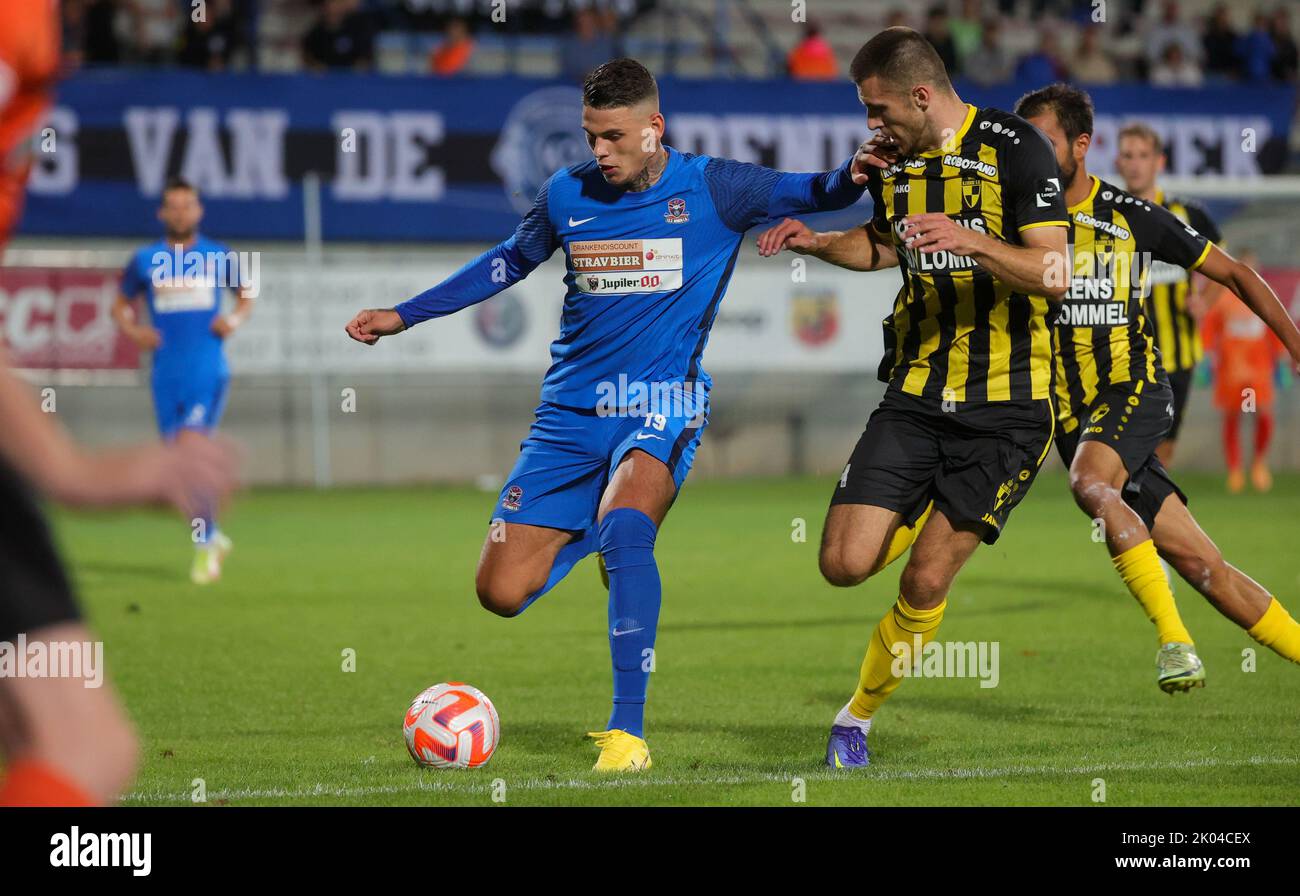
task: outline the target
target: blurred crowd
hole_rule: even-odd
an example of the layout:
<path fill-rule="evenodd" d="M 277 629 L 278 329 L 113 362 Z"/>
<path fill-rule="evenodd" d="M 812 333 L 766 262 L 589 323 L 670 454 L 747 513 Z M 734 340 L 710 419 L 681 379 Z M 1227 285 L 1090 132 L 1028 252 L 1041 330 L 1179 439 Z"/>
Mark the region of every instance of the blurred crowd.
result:
<path fill-rule="evenodd" d="M 1218 81 L 1295 82 L 1297 75 L 1297 45 L 1289 0 L 1249 0 L 1212 7 L 1200 2 L 1190 15 L 1177 0 L 1134 0 L 1110 3 L 1111 13 L 1105 22 L 1095 23 L 1095 0 L 961 0 L 892 9 L 888 2 L 855 4 L 807 2 L 811 16 L 825 8 L 837 14 L 821 23 L 790 24 L 788 4 L 763 0 L 553 0 L 503 0 L 509 21 L 498 29 L 501 4 L 487 0 L 62 0 L 64 49 L 69 65 L 178 65 L 210 70 L 250 67 L 369 70 L 376 67 L 377 39 L 382 35 L 426 35 L 418 67 L 436 75 L 451 76 L 473 70 L 479 36 L 488 31 L 553 39 L 561 76 L 573 78 L 625 50 L 625 37 L 636 19 L 657 7 L 698 18 L 715 11 L 717 19 L 680 28 L 681 37 L 704 37 L 711 58 L 734 53 L 727 41 L 755 40 L 754 32 L 732 27 L 737 20 L 766 19 L 764 35 L 791 78 L 837 79 L 846 73 L 853 40 L 885 25 L 906 24 L 926 33 L 952 72 L 986 85 L 1017 79 L 1039 82 L 1064 79 L 1097 86 L 1120 81 L 1148 81 L 1158 85 L 1195 86 Z M 722 25 L 724 5 L 732 25 Z"/>

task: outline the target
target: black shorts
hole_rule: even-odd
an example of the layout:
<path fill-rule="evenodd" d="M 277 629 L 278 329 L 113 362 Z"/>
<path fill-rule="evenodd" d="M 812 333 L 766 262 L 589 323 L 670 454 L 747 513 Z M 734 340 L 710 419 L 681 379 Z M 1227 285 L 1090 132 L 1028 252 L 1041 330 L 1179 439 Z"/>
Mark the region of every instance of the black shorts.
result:
<path fill-rule="evenodd" d="M 1053 413 L 1050 401 L 955 403 L 945 412 L 944 403 L 888 388 L 881 403 L 872 414 L 839 480 L 830 504 L 857 504 L 878 506 L 901 513 L 910 526 L 921 514 L 930 500 L 952 523 L 981 527 L 984 542 L 994 543 L 1013 509 L 1027 493 L 1050 446 L 1053 428 Z"/>
<path fill-rule="evenodd" d="M 80 614 L 45 520 L 29 488 L 10 467 L 0 462 L 0 641 L 12 643 L 19 633 L 30 634 L 51 625 L 80 620 Z"/>
<path fill-rule="evenodd" d="M 1190 393 L 1193 375 L 1193 368 L 1167 373 L 1173 394 L 1173 419 L 1171 428 L 1165 438 L 1171 440 L 1177 439 L 1185 415 Z"/>
<path fill-rule="evenodd" d="M 1055 441 L 1062 461 L 1069 468 L 1080 441 L 1097 441 L 1112 447 L 1119 455 L 1129 476 L 1124 488 L 1124 500 L 1140 517 L 1150 531 L 1154 525 L 1155 517 L 1167 497 L 1174 493 L 1186 504 L 1187 500 L 1156 455 L 1154 450 L 1168 435 L 1173 415 L 1173 396 L 1171 388 L 1163 382 L 1138 381 L 1113 385 L 1103 389 L 1094 402 L 1077 417 L 1078 424 L 1067 433 L 1062 426 Z"/>

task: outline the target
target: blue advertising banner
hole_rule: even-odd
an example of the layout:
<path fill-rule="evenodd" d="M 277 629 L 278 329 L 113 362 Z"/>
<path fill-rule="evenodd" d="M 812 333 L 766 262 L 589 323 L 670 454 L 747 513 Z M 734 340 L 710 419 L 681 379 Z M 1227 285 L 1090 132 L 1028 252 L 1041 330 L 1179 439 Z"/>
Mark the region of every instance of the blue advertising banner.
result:
<path fill-rule="evenodd" d="M 581 92 L 570 84 L 513 78 L 447 80 L 373 75 L 243 75 L 121 70 L 83 72 L 61 85 L 33 176 L 23 234 L 139 237 L 156 233 L 155 211 L 166 177 L 177 173 L 199 186 L 208 212 L 204 228 L 225 238 L 300 239 L 304 233 L 304 177 L 318 175 L 323 238 L 333 240 L 496 241 L 509 233 L 545 178 L 557 169 L 590 156 L 580 126 Z M 790 170 L 821 170 L 838 165 L 867 135 L 864 113 L 851 84 L 736 81 L 666 81 L 660 85 L 670 144 L 682 150 L 722 155 Z M 1102 175 L 1113 170 L 1114 134 L 1129 119 L 1145 120 L 1167 139 L 1172 174 L 1250 176 L 1280 169 L 1295 96 L 1292 87 L 1176 89 L 1124 86 L 1092 91 L 1099 117 L 1089 165 Z M 958 90 L 966 101 L 1009 109 L 1029 85 L 981 89 L 959 83 Z"/>

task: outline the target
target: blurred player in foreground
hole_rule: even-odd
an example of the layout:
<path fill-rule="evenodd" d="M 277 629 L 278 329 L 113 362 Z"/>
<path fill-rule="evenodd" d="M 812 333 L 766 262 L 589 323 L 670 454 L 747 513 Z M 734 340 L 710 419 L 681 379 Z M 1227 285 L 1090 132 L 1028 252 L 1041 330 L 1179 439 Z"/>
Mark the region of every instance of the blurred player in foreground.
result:
<path fill-rule="evenodd" d="M 1093 128 L 1093 106 L 1086 92 L 1059 83 L 1023 96 L 1016 110 L 1051 139 L 1066 185 L 1075 272 L 1055 323 L 1057 344 L 1058 451 L 1070 470 L 1070 486 L 1078 507 L 1091 519 L 1103 521 L 1106 542 L 1116 570 L 1158 630 L 1157 684 L 1169 694 L 1204 685 L 1205 671 L 1177 609 L 1169 582 L 1159 561 L 1162 556 L 1183 579 L 1258 641 L 1292 662 L 1300 662 L 1300 626 L 1265 588 L 1228 563 L 1188 510 L 1187 501 L 1155 453 L 1173 422 L 1173 395 L 1145 312 L 1144 293 L 1154 259 L 1197 271 L 1236 294 L 1288 346 L 1293 358 L 1300 362 L 1300 333 L 1275 294 L 1253 269 L 1230 256 L 1162 206 L 1141 200 L 1087 173 L 1086 160 Z"/>
<path fill-rule="evenodd" d="M 680 153 L 662 143 L 665 124 L 653 75 L 633 59 L 619 59 L 597 67 L 585 80 L 582 124 L 595 159 L 556 172 L 543 186 L 514 235 L 430 290 L 392 309 L 362 311 L 346 327 L 349 336 L 366 344 L 487 299 L 525 277 L 559 248 L 566 254 L 566 299 L 534 423 L 499 498 L 479 563 L 475 585 L 482 605 L 501 616 L 515 616 L 559 582 L 578 560 L 598 550 L 609 579 L 608 635 L 613 667 L 613 709 L 605 731 L 591 733 L 600 749 L 598 771 L 641 770 L 651 765 L 644 733 L 644 707 L 661 602 L 661 581 L 653 551 L 658 531 L 688 473 L 707 420 L 710 379 L 700 363 L 746 230 L 774 216 L 847 207 L 862 196 L 850 161 L 826 174 L 790 174 L 728 160 Z"/>
<path fill-rule="evenodd" d="M 90 507 L 165 501 L 189 513 L 226 495 L 233 482 L 234 460 L 229 448 L 204 439 L 180 445 L 141 446 L 113 452 L 83 453 L 39 406 L 31 390 L 9 371 L 5 352 L 0 347 L 0 753 L 5 765 L 0 785 L 0 806 L 89 805 L 113 802 L 129 783 L 137 760 L 135 736 L 98 663 L 92 669 L 69 658 L 102 657 L 81 617 L 32 489 L 71 506 Z M 55 3 L 34 1 L 0 5 L 0 253 L 18 219 L 31 158 L 23 145 L 45 118 L 58 68 L 58 27 Z"/>
<path fill-rule="evenodd" d="M 197 190 L 183 179 L 172 178 L 164 188 L 158 217 L 166 229 L 164 238 L 135 252 L 123 272 L 112 316 L 121 330 L 143 351 L 153 351 L 151 385 L 158 427 L 164 440 L 185 439 L 194 433 L 209 434 L 217 427 L 225 404 L 229 377 L 223 342 L 249 318 L 256 289 L 254 277 L 227 247 L 199 234 L 197 229 L 204 213 Z M 190 579 L 201 586 L 219 579 L 224 559 L 233 547 L 231 539 L 219 529 L 211 509 L 201 509 L 190 534 L 196 545 Z M 225 289 L 238 290 L 237 304 L 232 313 L 222 314 L 222 299 Z M 139 321 L 135 304 L 143 296 L 149 310 L 149 324 Z"/>
<path fill-rule="evenodd" d="M 936 51 L 923 36 L 907 28 L 890 28 L 872 38 L 856 55 L 850 71 L 877 137 L 869 185 L 874 203 L 873 219 L 850 231 L 818 234 L 796 220 L 785 221 L 758 237 L 762 255 L 789 249 L 856 271 L 899 267 L 903 284 L 885 323 L 886 355 L 879 374 L 889 385 L 844 468 L 828 510 L 819 559 L 822 575 L 835 586 L 858 586 L 912 546 L 895 603 L 871 633 L 854 694 L 832 722 L 825 761 L 834 768 L 869 765 L 867 739 L 875 714 L 936 635 L 954 578 L 981 542 L 993 544 L 1030 487 L 1051 445 L 1054 418 L 1051 399 L 1052 345 L 1046 294 L 1059 298 L 1065 289 L 1066 213 L 1057 166 L 1050 144 L 1020 117 L 961 102 Z"/>
<path fill-rule="evenodd" d="M 1240 423 L 1247 416 L 1254 417 L 1254 452 L 1249 481 L 1257 491 L 1266 492 L 1273 486 L 1267 456 L 1274 428 L 1273 406 L 1275 377 L 1288 386 L 1291 374 L 1285 347 L 1263 321 L 1229 289 L 1221 288 L 1209 304 L 1202 321 L 1203 345 L 1212 369 L 1215 404 L 1222 414 L 1223 445 L 1228 468 L 1227 488 L 1231 493 L 1241 493 L 1247 481 L 1241 464 Z M 1253 252 L 1246 251 L 1241 254 L 1241 263 L 1254 267 L 1258 262 Z"/>
<path fill-rule="evenodd" d="M 1155 452 L 1163 465 L 1170 465 L 1189 399 L 1194 371 L 1204 354 L 1197 321 L 1203 306 L 1202 278 L 1186 268 L 1160 261 L 1151 268 L 1146 313 L 1152 324 L 1155 343 L 1172 389 L 1174 402 L 1173 424 Z M 1220 240 L 1219 230 L 1203 207 L 1194 202 L 1172 197 L 1159 187 L 1157 181 L 1167 162 L 1162 139 L 1151 127 L 1135 121 L 1119 131 L 1116 167 L 1125 182 L 1125 190 L 1136 199 L 1164 207 L 1185 225 L 1190 226 L 1212 243 Z"/>

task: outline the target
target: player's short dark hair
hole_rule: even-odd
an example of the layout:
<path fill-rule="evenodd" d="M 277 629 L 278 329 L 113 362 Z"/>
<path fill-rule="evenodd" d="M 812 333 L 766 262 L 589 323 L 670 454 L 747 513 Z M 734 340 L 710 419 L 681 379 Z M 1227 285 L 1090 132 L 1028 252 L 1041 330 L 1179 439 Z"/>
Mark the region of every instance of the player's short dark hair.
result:
<path fill-rule="evenodd" d="M 1052 110 L 1068 141 L 1073 142 L 1082 134 L 1093 135 L 1094 108 L 1090 97 L 1085 91 L 1065 83 L 1055 83 L 1026 94 L 1016 103 L 1015 114 L 1026 119 L 1038 116 L 1047 110 Z"/>
<path fill-rule="evenodd" d="M 177 190 L 185 190 L 194 193 L 197 198 L 198 190 L 191 182 L 180 176 L 173 175 L 168 177 L 163 188 L 162 195 L 166 196 L 167 193 Z"/>
<path fill-rule="evenodd" d="M 588 74 L 583 84 L 583 101 L 585 106 L 596 109 L 605 109 L 630 107 L 658 96 L 657 84 L 649 70 L 637 60 L 624 57 L 601 64 Z"/>
<path fill-rule="evenodd" d="M 850 65 L 850 75 L 854 83 L 858 84 L 870 77 L 877 76 L 891 86 L 908 90 L 917 83 L 929 83 L 942 90 L 951 91 L 952 85 L 944 64 L 934 47 L 924 35 L 911 28 L 896 26 L 881 31 L 860 48 Z"/>
<path fill-rule="evenodd" d="M 1142 122 L 1132 122 L 1121 129 L 1118 134 L 1117 145 L 1126 137 L 1135 137 L 1149 141 L 1157 155 L 1164 154 L 1164 142 L 1158 133 L 1148 125 Z"/>

